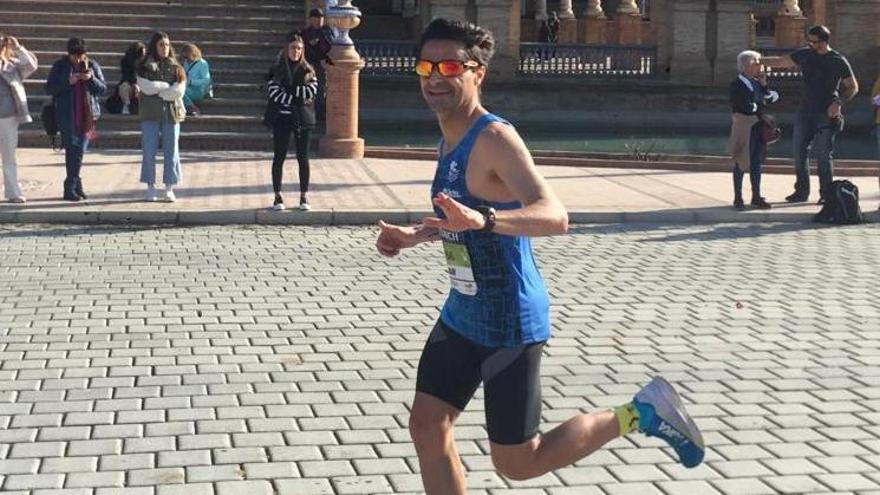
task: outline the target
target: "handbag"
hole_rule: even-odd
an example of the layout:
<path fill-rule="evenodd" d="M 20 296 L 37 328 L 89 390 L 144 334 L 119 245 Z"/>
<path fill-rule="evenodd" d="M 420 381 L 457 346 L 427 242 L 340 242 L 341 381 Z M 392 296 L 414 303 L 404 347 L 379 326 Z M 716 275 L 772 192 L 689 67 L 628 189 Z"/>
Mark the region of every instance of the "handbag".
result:
<path fill-rule="evenodd" d="M 770 145 L 775 143 L 781 139 L 782 135 L 782 129 L 778 127 L 775 118 L 769 114 L 762 114 L 758 117 L 761 123 L 761 130 L 763 139 L 766 145 Z"/>
<path fill-rule="evenodd" d="M 51 146 L 53 150 L 59 149 L 57 142 L 57 137 L 59 133 L 55 103 L 53 99 L 43 105 L 41 109 L 41 123 L 46 134 L 50 141 Z"/>

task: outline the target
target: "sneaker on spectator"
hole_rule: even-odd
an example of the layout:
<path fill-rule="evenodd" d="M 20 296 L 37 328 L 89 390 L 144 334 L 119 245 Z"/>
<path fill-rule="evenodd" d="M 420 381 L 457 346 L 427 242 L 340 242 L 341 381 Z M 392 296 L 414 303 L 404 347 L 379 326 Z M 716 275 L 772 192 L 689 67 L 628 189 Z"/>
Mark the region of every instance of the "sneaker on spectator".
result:
<path fill-rule="evenodd" d="M 145 200 L 149 202 L 154 202 L 158 201 L 158 194 L 156 189 L 154 185 L 152 184 L 148 184 L 148 186 Z"/>
<path fill-rule="evenodd" d="M 165 193 L 165 201 L 168 202 L 174 202 L 176 201 L 176 197 L 173 191 L 173 187 L 171 186 L 166 186 Z"/>
<path fill-rule="evenodd" d="M 272 207 L 274 211 L 281 211 L 285 209 L 285 205 L 282 197 L 280 194 L 276 194 L 274 200 L 273 207 Z"/>

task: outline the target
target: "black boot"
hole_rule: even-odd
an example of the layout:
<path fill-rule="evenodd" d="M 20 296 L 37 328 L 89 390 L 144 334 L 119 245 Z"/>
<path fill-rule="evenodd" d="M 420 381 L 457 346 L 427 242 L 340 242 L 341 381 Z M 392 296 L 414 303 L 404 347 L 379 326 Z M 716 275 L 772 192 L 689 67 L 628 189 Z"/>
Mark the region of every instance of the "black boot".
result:
<path fill-rule="evenodd" d="M 87 197 L 83 190 L 82 181 L 80 177 L 77 177 L 75 181 L 75 185 L 74 190 L 75 194 L 81 199 L 86 201 Z"/>
<path fill-rule="evenodd" d="M 63 200 L 68 201 L 80 201 L 80 196 L 76 193 L 75 189 L 76 185 L 75 178 L 69 178 L 64 181 Z"/>
<path fill-rule="evenodd" d="M 740 211 L 745 209 L 744 202 L 742 198 L 742 189 L 744 174 L 741 169 L 736 165 L 733 171 L 734 201 L 733 205 L 736 210 Z"/>

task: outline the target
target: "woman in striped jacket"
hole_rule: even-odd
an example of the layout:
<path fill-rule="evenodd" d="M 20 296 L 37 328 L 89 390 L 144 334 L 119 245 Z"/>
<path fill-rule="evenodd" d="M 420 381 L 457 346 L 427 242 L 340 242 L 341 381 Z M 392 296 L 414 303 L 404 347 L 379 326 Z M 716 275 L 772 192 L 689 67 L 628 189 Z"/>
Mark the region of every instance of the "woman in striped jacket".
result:
<path fill-rule="evenodd" d="M 267 78 L 268 102 L 263 122 L 273 130 L 274 154 L 272 169 L 273 190 L 275 194 L 273 209 L 281 210 L 285 209 L 281 188 L 284 162 L 289 148 L 291 134 L 293 134 L 299 168 L 300 210 L 310 210 L 307 194 L 309 185 L 310 166 L 309 161 L 309 136 L 315 125 L 314 97 L 317 91 L 317 81 L 315 69 L 304 59 L 304 40 L 297 31 L 288 35 L 286 48 L 279 56 L 278 60 L 270 70 Z"/>

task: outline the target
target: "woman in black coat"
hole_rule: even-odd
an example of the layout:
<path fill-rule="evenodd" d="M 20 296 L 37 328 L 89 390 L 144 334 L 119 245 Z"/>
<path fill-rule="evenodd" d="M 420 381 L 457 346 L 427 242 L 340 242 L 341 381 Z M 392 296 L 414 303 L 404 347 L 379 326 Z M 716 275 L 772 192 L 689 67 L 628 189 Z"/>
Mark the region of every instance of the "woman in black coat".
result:
<path fill-rule="evenodd" d="M 307 211 L 310 207 L 307 196 L 309 184 L 310 167 L 309 160 L 309 136 L 315 125 L 314 101 L 318 84 L 315 70 L 304 58 L 304 40 L 297 31 L 288 35 L 286 48 L 279 56 L 278 60 L 269 71 L 267 84 L 268 100 L 264 123 L 273 130 L 274 154 L 272 169 L 273 190 L 275 195 L 273 207 L 276 211 L 285 209 L 281 188 L 284 162 L 289 148 L 291 134 L 293 134 L 299 168 L 300 210 Z"/>
<path fill-rule="evenodd" d="M 739 73 L 730 86 L 730 102 L 732 113 L 731 135 L 728 145 L 732 160 L 734 189 L 734 208 L 738 210 L 746 209 L 741 192 L 746 165 L 748 167 L 752 191 L 751 205 L 758 209 L 770 209 L 771 205 L 761 196 L 760 187 L 762 169 L 766 154 L 767 143 L 764 136 L 764 111 L 766 104 L 778 101 L 778 92 L 769 89 L 766 74 L 762 73 L 761 54 L 754 51 L 745 51 L 740 53 L 737 60 Z"/>

